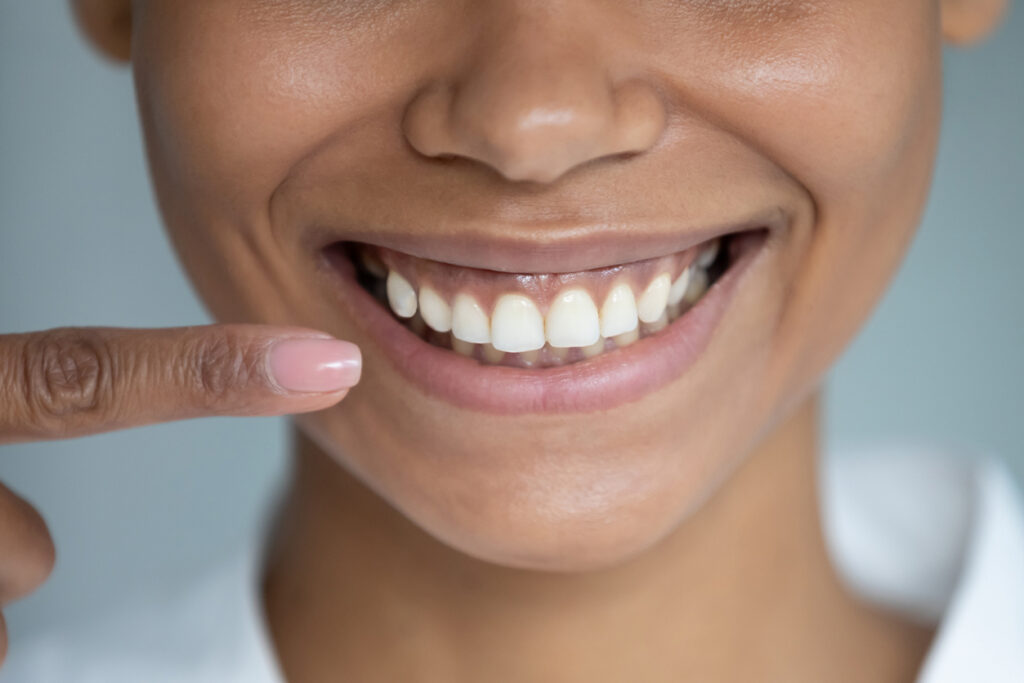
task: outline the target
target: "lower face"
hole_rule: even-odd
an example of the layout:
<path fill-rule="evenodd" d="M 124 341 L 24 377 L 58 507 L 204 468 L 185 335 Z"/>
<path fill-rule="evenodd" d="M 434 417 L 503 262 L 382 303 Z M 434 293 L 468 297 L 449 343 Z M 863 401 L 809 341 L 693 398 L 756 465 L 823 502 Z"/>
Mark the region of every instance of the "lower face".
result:
<path fill-rule="evenodd" d="M 329 455 L 432 535 L 462 552 L 494 563 L 539 569 L 580 570 L 614 565 L 647 549 L 679 525 L 810 391 L 862 323 L 898 266 L 917 224 L 930 181 L 939 118 L 940 62 L 937 6 L 924 0 L 860 2 L 558 3 L 554 10 L 527 3 L 406 0 L 394 3 L 250 2 L 246 0 L 152 0 L 135 3 L 133 60 L 153 182 L 172 240 L 197 289 L 217 320 L 306 325 L 358 343 L 364 354 L 363 380 L 340 405 L 298 420 Z M 584 156 L 548 175 L 563 146 L 596 134 L 579 124 L 625 81 L 658 104 L 656 137 L 628 155 Z M 412 129 L 423 123 L 449 131 L 448 141 L 504 136 L 487 158 L 427 153 Z M 529 128 L 506 114 L 558 107 L 576 114 L 541 147 L 529 147 Z M 455 94 L 427 124 L 409 119 L 438 84 Z M 566 101 L 556 81 L 607 83 L 608 92 Z M 512 178 L 516 163 L 534 169 L 535 178 Z M 533 167 L 510 155 L 532 148 Z"/>

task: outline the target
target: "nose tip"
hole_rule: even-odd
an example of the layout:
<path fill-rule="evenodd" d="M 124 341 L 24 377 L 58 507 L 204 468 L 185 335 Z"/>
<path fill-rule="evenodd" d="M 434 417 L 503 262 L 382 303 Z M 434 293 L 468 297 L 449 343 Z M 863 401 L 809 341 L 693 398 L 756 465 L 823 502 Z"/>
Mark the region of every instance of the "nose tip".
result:
<path fill-rule="evenodd" d="M 450 84 L 435 83 L 418 92 L 407 108 L 403 123 L 405 136 L 412 147 L 426 157 L 455 156 L 482 162 L 510 181 L 553 182 L 577 166 L 604 157 L 641 152 L 653 146 L 664 130 L 667 114 L 656 89 L 642 80 L 630 80 L 614 86 L 600 73 L 580 73 L 581 69 L 560 72 L 554 63 L 546 68 L 521 67 L 513 76 L 501 76 L 501 70 L 478 72 L 470 78 Z"/>

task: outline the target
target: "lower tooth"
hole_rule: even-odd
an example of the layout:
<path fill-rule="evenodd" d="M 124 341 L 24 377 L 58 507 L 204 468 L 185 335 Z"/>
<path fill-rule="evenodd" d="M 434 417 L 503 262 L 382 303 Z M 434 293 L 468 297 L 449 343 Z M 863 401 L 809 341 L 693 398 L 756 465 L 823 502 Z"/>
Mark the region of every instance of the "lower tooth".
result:
<path fill-rule="evenodd" d="M 491 344 L 482 344 L 482 353 L 484 358 L 488 363 L 497 364 L 503 361 L 505 356 L 505 352 L 498 350 Z"/>
<path fill-rule="evenodd" d="M 540 349 L 535 350 L 526 351 L 518 353 L 519 358 L 525 365 L 530 366 L 536 364 L 540 357 Z"/>
<path fill-rule="evenodd" d="M 603 353 L 605 346 L 605 340 L 602 336 L 593 344 L 589 346 L 581 348 L 582 353 L 585 358 L 591 358 L 600 354 Z"/>
<path fill-rule="evenodd" d="M 476 344 L 464 341 L 453 336 L 451 341 L 453 350 L 461 355 L 468 357 L 473 357 L 475 350 Z"/>
<path fill-rule="evenodd" d="M 667 311 L 654 321 L 649 323 L 642 323 L 642 327 L 645 333 L 652 334 L 664 329 L 668 324 L 668 315 Z"/>
<path fill-rule="evenodd" d="M 635 328 L 634 330 L 615 336 L 614 340 L 618 347 L 625 347 L 630 345 L 639 339 L 639 328 Z"/>
<path fill-rule="evenodd" d="M 552 347 L 548 346 L 548 356 L 559 363 L 564 363 L 568 358 L 570 349 L 563 347 Z"/>

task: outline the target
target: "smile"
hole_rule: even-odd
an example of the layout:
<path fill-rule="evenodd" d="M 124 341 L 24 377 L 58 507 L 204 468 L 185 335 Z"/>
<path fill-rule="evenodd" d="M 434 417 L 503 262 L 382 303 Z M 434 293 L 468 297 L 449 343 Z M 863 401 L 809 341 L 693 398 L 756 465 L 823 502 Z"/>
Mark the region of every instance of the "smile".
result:
<path fill-rule="evenodd" d="M 760 251 L 771 230 L 756 228 L 721 234 L 677 252 L 620 264 L 574 272 L 538 273 L 509 273 L 445 263 L 380 245 L 349 241 L 335 241 L 321 251 L 335 284 L 343 289 L 340 300 L 399 371 L 428 394 L 465 408 L 499 414 L 593 411 L 637 399 L 679 376 L 701 355 L 746 269 Z"/>

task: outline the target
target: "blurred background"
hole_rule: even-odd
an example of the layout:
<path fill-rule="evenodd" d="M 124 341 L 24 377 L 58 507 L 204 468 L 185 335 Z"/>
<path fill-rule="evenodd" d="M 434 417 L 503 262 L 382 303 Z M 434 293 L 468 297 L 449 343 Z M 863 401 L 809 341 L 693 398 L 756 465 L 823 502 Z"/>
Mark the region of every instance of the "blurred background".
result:
<path fill-rule="evenodd" d="M 1016 11 L 989 43 L 968 51 L 947 48 L 946 117 L 935 184 L 923 227 L 894 285 L 871 320 L 832 372 L 828 391 L 826 444 L 833 455 L 893 440 L 930 443 L 963 456 L 994 455 L 1008 460 L 1019 476 L 1024 472 L 1024 307 L 1015 274 L 1024 249 L 1024 13 Z M 65 2 L 0 0 L 0 334 L 68 325 L 169 326 L 209 322 L 182 275 L 163 233 L 148 184 L 129 71 L 103 62 L 88 50 L 74 30 Z M 40 591 L 6 610 L 13 645 L 53 621 L 85 619 L 92 609 L 131 594 L 182 581 L 243 546 L 254 532 L 286 471 L 287 423 L 281 419 L 203 419 L 63 442 L 0 447 L 0 479 L 41 508 L 58 546 L 58 568 Z"/>

